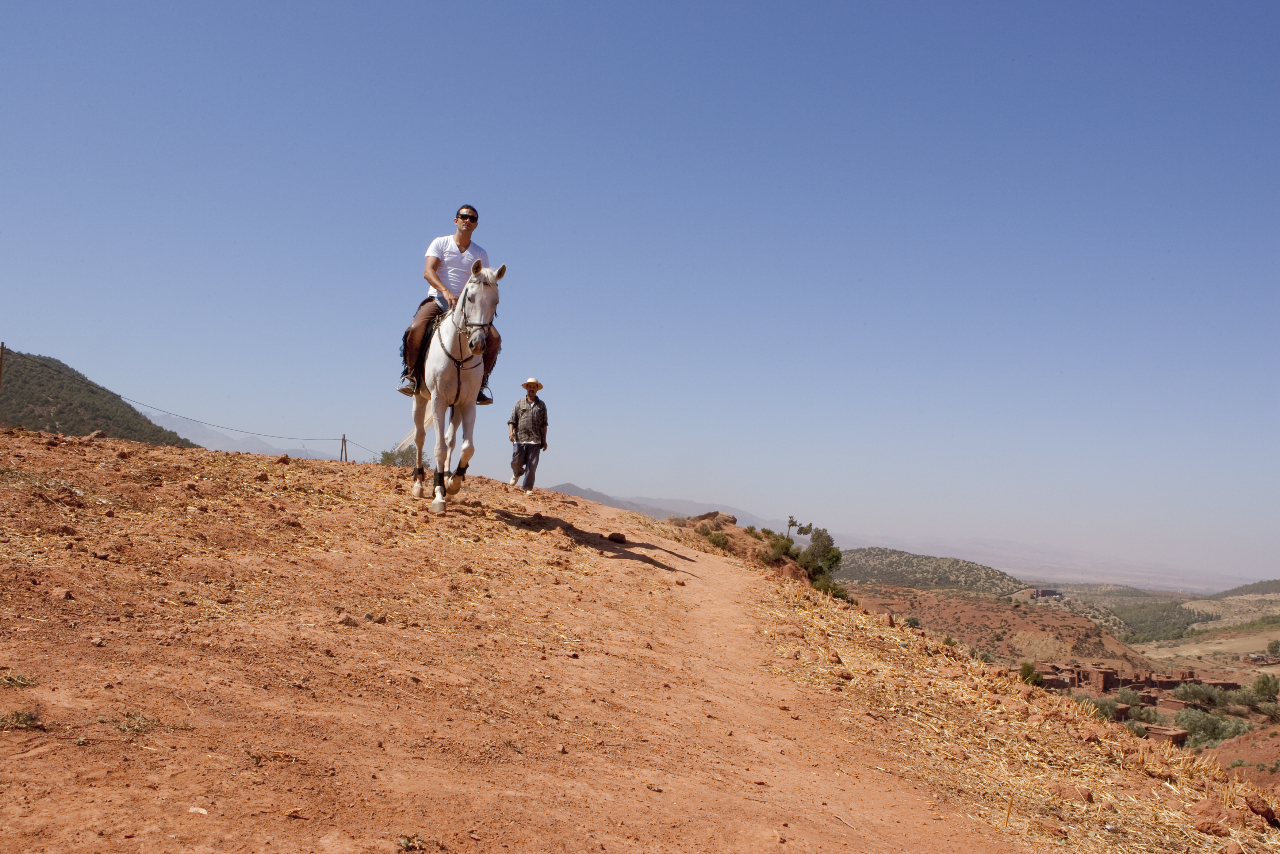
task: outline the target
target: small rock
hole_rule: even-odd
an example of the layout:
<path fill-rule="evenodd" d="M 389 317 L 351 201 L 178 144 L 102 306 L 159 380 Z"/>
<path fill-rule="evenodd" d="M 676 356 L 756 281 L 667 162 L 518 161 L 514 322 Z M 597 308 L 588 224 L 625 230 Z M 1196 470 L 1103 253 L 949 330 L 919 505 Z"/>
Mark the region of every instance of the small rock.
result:
<path fill-rule="evenodd" d="M 839 679 L 846 680 L 850 680 L 854 677 L 851 672 L 847 670 L 841 670 L 837 675 Z"/>
<path fill-rule="evenodd" d="M 108 509 L 104 515 L 108 518 L 115 518 L 115 513 L 113 509 Z"/>
<path fill-rule="evenodd" d="M 1264 819 L 1273 826 L 1277 826 L 1277 822 L 1275 813 L 1272 807 L 1263 797 L 1256 793 L 1252 792 L 1244 793 L 1243 798 L 1246 804 L 1252 812 Z"/>
<path fill-rule="evenodd" d="M 1047 788 L 1050 793 L 1063 800 L 1084 803 L 1093 803 L 1093 795 L 1090 789 L 1085 787 L 1063 782 L 1055 781 L 1048 784 Z"/>
<path fill-rule="evenodd" d="M 259 472 L 253 479 L 258 482 L 267 482 L 269 478 L 266 472 Z"/>
<path fill-rule="evenodd" d="M 1197 821 L 1194 826 L 1197 831 L 1206 834 L 1221 837 L 1229 836 L 1231 832 L 1226 826 L 1211 818 L 1206 817 Z"/>
<path fill-rule="evenodd" d="M 103 638 L 99 637 L 94 637 L 90 639 L 90 643 L 96 647 L 102 647 L 105 642 Z"/>
<path fill-rule="evenodd" d="M 896 624 L 893 615 L 890 613 L 881 614 L 880 620 L 881 624 L 890 627 L 894 627 Z"/>
<path fill-rule="evenodd" d="M 1218 850 L 1215 854 L 1245 854 L 1244 850 L 1240 844 L 1236 841 L 1232 840 Z"/>
<path fill-rule="evenodd" d="M 618 532 L 607 534 L 607 539 L 616 543 L 623 544 L 627 542 L 625 535 Z"/>
<path fill-rule="evenodd" d="M 359 621 L 352 615 L 350 613 L 346 613 L 337 621 L 339 625 L 354 627 L 359 625 Z"/>
<path fill-rule="evenodd" d="M 562 755 L 567 755 L 568 753 L 567 747 L 563 744 L 557 746 L 557 752 Z"/>
<path fill-rule="evenodd" d="M 1055 822 L 1042 818 L 1034 818 L 1029 823 L 1030 827 L 1052 836 L 1063 839 L 1067 838 L 1067 832 L 1065 828 Z"/>
<path fill-rule="evenodd" d="M 275 464 L 282 464 L 286 465 L 290 463 L 290 458 L 287 454 L 283 454 L 275 460 Z"/>
<path fill-rule="evenodd" d="M 203 815 L 209 815 L 206 809 L 198 807 L 192 807 L 188 809 L 188 813 L 198 814 Z"/>
<path fill-rule="evenodd" d="M 57 600 L 63 600 L 74 601 L 75 597 L 69 589 L 63 588 L 52 588 L 49 593 L 50 598 Z"/>
<path fill-rule="evenodd" d="M 101 438 L 106 434 L 101 430 L 95 430 L 83 438 L 87 440 L 92 440 Z"/>
<path fill-rule="evenodd" d="M 380 625 L 386 624 L 387 620 L 387 616 L 384 614 L 379 614 L 373 617 L 373 622 Z"/>
<path fill-rule="evenodd" d="M 946 748 L 945 751 L 950 756 L 958 761 L 964 761 L 969 757 L 963 749 L 956 745 L 953 745 Z"/>
<path fill-rule="evenodd" d="M 843 662 L 841 658 L 838 653 L 834 650 L 829 652 L 827 660 L 831 664 L 842 664 Z"/>
<path fill-rule="evenodd" d="M 677 586 L 686 586 L 686 582 L 682 579 L 677 579 L 675 583 L 676 583 Z"/>

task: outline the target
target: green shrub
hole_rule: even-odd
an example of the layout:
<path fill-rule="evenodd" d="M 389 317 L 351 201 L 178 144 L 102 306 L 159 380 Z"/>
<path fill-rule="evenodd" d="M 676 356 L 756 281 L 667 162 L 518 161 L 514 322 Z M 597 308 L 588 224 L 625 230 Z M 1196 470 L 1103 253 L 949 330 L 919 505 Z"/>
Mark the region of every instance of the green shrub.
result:
<path fill-rule="evenodd" d="M 1141 704 L 1141 698 L 1139 693 L 1128 687 L 1121 687 L 1117 693 L 1117 698 L 1119 702 L 1130 706 L 1135 707 Z"/>
<path fill-rule="evenodd" d="M 695 529 L 696 533 L 705 537 L 709 537 L 712 532 L 711 528 L 704 522 Z"/>
<path fill-rule="evenodd" d="M 824 593 L 843 600 L 850 601 L 849 595 L 846 589 L 840 583 L 835 581 L 828 575 L 823 575 L 811 582 L 811 586 L 820 593 Z M 852 604 L 857 604 L 855 600 Z"/>
<path fill-rule="evenodd" d="M 417 451 L 416 446 L 411 446 L 397 451 L 393 450 L 387 451 L 383 451 L 379 461 L 381 465 L 388 466 L 395 466 L 411 468 L 415 466 L 417 459 Z"/>
<path fill-rule="evenodd" d="M 1224 716 L 1220 714 L 1210 714 L 1191 707 L 1178 712 L 1175 717 L 1175 724 L 1188 732 L 1186 746 L 1190 748 L 1201 747 L 1217 747 L 1222 741 L 1239 736 L 1253 728 L 1250 722 L 1241 718 Z"/>
<path fill-rule="evenodd" d="M 1280 705 L 1274 702 L 1263 702 L 1258 704 L 1257 711 L 1266 716 L 1272 722 L 1280 721 Z"/>
<path fill-rule="evenodd" d="M 707 535 L 708 540 L 714 545 L 721 548 L 727 548 L 729 541 L 727 535 L 719 532 L 712 532 Z"/>
<path fill-rule="evenodd" d="M 1260 700 L 1270 701 L 1274 701 L 1278 693 L 1280 693 L 1280 679 L 1273 675 L 1267 674 L 1260 674 L 1255 681 L 1252 688 L 1252 693 L 1257 696 Z"/>
<path fill-rule="evenodd" d="M 1020 665 L 1018 678 L 1025 683 L 1031 685 L 1040 685 L 1043 681 L 1042 675 L 1036 671 L 1033 663 L 1025 661 Z"/>
<path fill-rule="evenodd" d="M 1117 699 L 1106 697 L 1100 697 L 1098 698 L 1093 698 L 1092 702 L 1096 709 L 1098 716 L 1106 720 L 1116 720 Z"/>
<path fill-rule="evenodd" d="M 1268 643 L 1267 650 L 1268 655 L 1272 657 L 1280 657 L 1280 640 L 1273 640 Z"/>
<path fill-rule="evenodd" d="M 942 644 L 949 647 L 954 647 L 957 643 L 949 634 L 942 639 Z"/>
<path fill-rule="evenodd" d="M 1131 719 L 1123 723 L 1128 730 L 1138 737 L 1146 737 L 1146 729 L 1141 722 Z"/>
<path fill-rule="evenodd" d="M 1225 693 L 1220 687 L 1194 683 L 1182 683 L 1173 690 L 1173 697 L 1187 702 L 1218 706 L 1225 703 Z"/>
<path fill-rule="evenodd" d="M 912 616 L 908 617 L 904 620 L 904 625 L 911 628 L 918 628 L 920 625 L 920 620 L 916 617 Z"/>
<path fill-rule="evenodd" d="M 1150 706 L 1132 705 L 1129 710 L 1128 715 L 1129 719 L 1154 724 L 1158 722 L 1157 712 L 1155 708 Z"/>

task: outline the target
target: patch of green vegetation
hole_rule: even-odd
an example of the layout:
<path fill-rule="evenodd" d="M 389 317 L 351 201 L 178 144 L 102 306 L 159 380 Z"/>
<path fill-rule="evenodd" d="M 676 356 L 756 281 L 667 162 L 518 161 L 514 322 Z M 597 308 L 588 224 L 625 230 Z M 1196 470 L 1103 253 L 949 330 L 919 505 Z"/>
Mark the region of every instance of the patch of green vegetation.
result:
<path fill-rule="evenodd" d="M 384 466 L 390 466 L 412 468 L 416 465 L 417 457 L 417 451 L 416 446 L 410 445 L 411 446 L 398 450 L 390 450 L 381 452 L 379 463 Z"/>
<path fill-rule="evenodd" d="M 1245 595 L 1280 593 L 1280 579 L 1251 583 L 1214 594 L 1204 598 L 1213 599 L 1222 599 Z"/>
<path fill-rule="evenodd" d="M 1113 606 L 1112 610 L 1130 629 L 1122 638 L 1126 643 L 1141 643 L 1182 638 L 1194 633 L 1187 630 L 1195 623 L 1218 619 L 1218 615 L 1212 615 L 1190 611 L 1180 606 L 1180 601 L 1167 600 L 1147 603 L 1126 604 Z"/>
<path fill-rule="evenodd" d="M 83 436 L 100 429 L 106 436 L 154 444 L 194 448 L 199 446 L 153 423 L 118 395 L 91 381 L 87 377 L 54 358 L 8 351 L 0 384 L 0 422 L 32 430 Z"/>
<path fill-rule="evenodd" d="M 425 851 L 429 850 L 427 841 L 419 835 L 415 834 L 399 837 L 397 841 L 400 850 L 405 851 Z"/>
<path fill-rule="evenodd" d="M 18 674 L 9 673 L 9 674 L 0 675 L 0 687 L 26 688 L 36 686 L 38 682 L 37 678 L 25 676 Z"/>
<path fill-rule="evenodd" d="M 918 555 L 902 551 L 882 548 L 862 548 L 843 551 L 839 572 L 840 580 L 848 582 L 884 584 L 922 589 L 959 589 L 1005 595 L 1025 587 L 1023 582 L 993 568 L 955 558 L 948 558 Z"/>
<path fill-rule="evenodd" d="M 35 710 L 19 710 L 0 716 L 0 730 L 29 729 L 44 729 L 43 725 L 39 720 L 39 709 Z"/>
<path fill-rule="evenodd" d="M 1193 749 L 1197 747 L 1216 747 L 1223 741 L 1236 737 L 1252 730 L 1253 725 L 1243 718 L 1227 716 L 1217 713 L 1211 714 L 1192 708 L 1180 710 L 1175 716 L 1175 724 L 1188 732 L 1186 746 Z"/>
<path fill-rule="evenodd" d="M 1025 683 L 1031 685 L 1040 685 L 1043 681 L 1043 677 L 1035 668 L 1034 663 L 1027 661 L 1023 661 L 1020 665 L 1018 678 Z"/>

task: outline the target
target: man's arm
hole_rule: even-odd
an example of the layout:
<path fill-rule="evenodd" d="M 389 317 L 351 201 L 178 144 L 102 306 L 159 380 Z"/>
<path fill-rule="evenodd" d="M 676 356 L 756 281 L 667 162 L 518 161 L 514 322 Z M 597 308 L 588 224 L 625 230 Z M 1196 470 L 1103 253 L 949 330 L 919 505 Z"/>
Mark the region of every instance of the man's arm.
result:
<path fill-rule="evenodd" d="M 545 404 L 542 408 L 541 442 L 541 450 L 546 452 L 547 448 L 546 436 L 548 424 L 546 413 Z"/>
<path fill-rule="evenodd" d="M 433 256 L 427 256 L 424 271 L 424 277 L 433 288 L 441 293 L 446 300 L 451 309 L 456 303 L 458 299 L 452 295 L 445 286 L 439 276 L 437 271 L 441 263 L 441 259 Z"/>

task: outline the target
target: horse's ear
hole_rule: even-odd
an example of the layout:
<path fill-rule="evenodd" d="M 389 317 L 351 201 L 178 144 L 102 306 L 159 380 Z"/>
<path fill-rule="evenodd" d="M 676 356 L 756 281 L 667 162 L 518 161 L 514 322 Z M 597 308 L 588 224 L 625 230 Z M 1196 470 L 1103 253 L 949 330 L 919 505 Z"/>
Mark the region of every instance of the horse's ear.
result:
<path fill-rule="evenodd" d="M 505 264 L 500 266 L 495 275 L 495 281 L 502 279 L 505 274 L 506 270 Z"/>
<path fill-rule="evenodd" d="M 479 273 L 483 267 L 482 263 L 478 258 L 473 264 L 471 269 L 471 273 L 473 276 Z"/>

